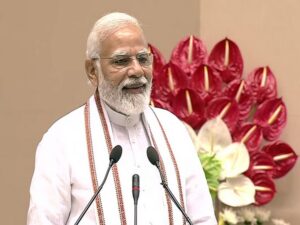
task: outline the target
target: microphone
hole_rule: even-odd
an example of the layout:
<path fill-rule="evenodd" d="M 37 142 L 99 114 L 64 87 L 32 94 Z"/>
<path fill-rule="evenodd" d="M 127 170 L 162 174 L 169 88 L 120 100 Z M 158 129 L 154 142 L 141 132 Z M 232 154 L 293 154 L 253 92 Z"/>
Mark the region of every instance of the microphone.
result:
<path fill-rule="evenodd" d="M 108 169 L 107 170 L 104 178 L 101 184 L 98 188 L 97 190 L 90 200 L 87 205 L 78 218 L 74 225 L 78 225 L 81 220 L 93 202 L 103 187 L 105 183 L 112 166 L 119 161 L 120 158 L 122 154 L 122 148 L 119 144 L 112 149 L 112 150 L 110 154 L 109 160 L 110 160 Z"/>
<path fill-rule="evenodd" d="M 190 219 L 187 214 L 186 214 L 178 201 L 169 188 L 168 185 L 165 180 L 161 170 L 160 167 L 159 157 L 157 152 L 154 147 L 150 146 L 147 149 L 147 156 L 150 163 L 157 167 L 157 168 L 159 171 L 161 179 L 161 185 L 164 187 L 168 194 L 171 198 L 173 202 L 181 212 L 187 221 L 190 225 L 193 225 L 192 221 Z"/>
<path fill-rule="evenodd" d="M 132 193 L 134 201 L 134 225 L 137 225 L 137 205 L 140 191 L 139 176 L 138 174 L 134 174 L 132 178 Z"/>
<path fill-rule="evenodd" d="M 137 204 L 139 196 L 140 191 L 139 176 L 138 174 L 134 174 L 132 178 L 132 193 L 134 201 L 134 204 Z"/>
<path fill-rule="evenodd" d="M 114 164 L 118 162 L 121 157 L 122 153 L 122 147 L 119 145 L 118 145 L 114 147 L 111 152 L 109 160 L 110 160 L 110 164 L 109 165 L 110 167 Z"/>

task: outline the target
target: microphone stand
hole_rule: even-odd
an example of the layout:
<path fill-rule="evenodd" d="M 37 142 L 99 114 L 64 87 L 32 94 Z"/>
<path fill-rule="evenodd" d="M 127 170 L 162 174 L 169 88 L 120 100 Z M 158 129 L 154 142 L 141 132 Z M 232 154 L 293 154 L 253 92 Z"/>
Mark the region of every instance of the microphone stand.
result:
<path fill-rule="evenodd" d="M 114 163 L 114 162 L 113 158 L 110 162 L 109 166 L 107 170 L 104 178 L 101 184 L 98 188 L 97 190 L 92 197 L 85 208 L 80 215 L 74 225 L 78 225 L 81 220 L 93 202 L 103 187 L 106 180 L 108 176 L 110 170 Z"/>
<path fill-rule="evenodd" d="M 137 225 L 137 204 L 134 204 L 134 225 Z"/>
<path fill-rule="evenodd" d="M 173 202 L 176 206 L 181 212 L 184 216 L 187 221 L 190 225 L 194 225 L 193 224 L 191 220 L 185 212 L 180 205 L 180 204 L 175 197 L 172 192 L 169 188 L 167 183 L 165 182 L 164 178 L 160 169 L 159 162 L 157 162 L 156 165 L 159 171 L 161 178 L 162 181 L 161 184 L 165 189 L 171 198 Z"/>

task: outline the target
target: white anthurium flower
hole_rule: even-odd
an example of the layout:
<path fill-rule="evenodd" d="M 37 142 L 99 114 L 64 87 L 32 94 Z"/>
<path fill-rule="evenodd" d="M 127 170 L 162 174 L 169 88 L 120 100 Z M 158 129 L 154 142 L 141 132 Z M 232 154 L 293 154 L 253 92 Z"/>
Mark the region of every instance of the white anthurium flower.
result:
<path fill-rule="evenodd" d="M 246 147 L 243 143 L 237 142 L 229 145 L 223 149 L 218 151 L 216 155 L 216 158 L 220 160 L 222 165 L 222 171 L 220 177 L 221 181 L 223 179 L 237 176 L 244 172 L 248 169 L 250 162 L 250 158 L 249 153 Z"/>
<path fill-rule="evenodd" d="M 250 179 L 240 174 L 244 172 L 248 169 L 250 163 L 250 159 L 248 151 L 243 143 L 232 143 L 232 140 L 230 132 L 227 126 L 221 118 L 217 116 L 217 118 L 207 121 L 201 128 L 197 134 L 188 124 L 186 126 L 194 143 L 195 147 L 200 154 L 207 154 L 215 157 L 215 159 L 219 160 L 222 166 L 222 170 L 218 180 L 223 180 L 227 178 L 226 182 L 219 185 L 218 194 L 219 200 L 230 206 L 243 206 L 248 205 L 254 202 L 255 189 L 254 185 Z"/>
<path fill-rule="evenodd" d="M 255 202 L 255 186 L 251 180 L 247 177 L 243 175 L 239 175 L 239 176 L 232 178 L 227 178 L 226 181 L 220 184 L 218 190 L 218 197 L 220 201 L 227 205 L 234 207 L 238 207 L 245 206 L 251 204 Z"/>
<path fill-rule="evenodd" d="M 201 128 L 198 133 L 197 138 L 198 151 L 202 152 L 203 153 L 209 153 L 213 155 L 217 153 L 232 143 L 232 140 L 230 132 L 227 126 L 220 117 L 217 117 L 217 118 L 207 121 Z"/>
<path fill-rule="evenodd" d="M 186 127 L 188 131 L 194 145 L 196 150 L 197 150 L 197 152 L 199 151 L 200 143 L 199 139 L 194 129 L 188 124 L 184 122 L 184 124 Z"/>

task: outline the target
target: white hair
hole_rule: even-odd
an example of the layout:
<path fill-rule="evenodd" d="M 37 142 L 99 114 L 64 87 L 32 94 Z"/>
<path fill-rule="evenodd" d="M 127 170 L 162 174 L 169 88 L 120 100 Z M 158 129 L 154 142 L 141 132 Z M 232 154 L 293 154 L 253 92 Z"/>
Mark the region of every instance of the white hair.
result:
<path fill-rule="evenodd" d="M 99 56 L 101 48 L 101 42 L 103 41 L 110 35 L 116 31 L 130 24 L 135 26 L 141 30 L 142 31 L 141 25 L 139 23 L 136 18 L 133 17 L 127 14 L 118 12 L 114 12 L 106 15 L 100 18 L 94 25 L 89 35 L 87 40 L 87 44 L 86 55 L 87 59 L 99 58 Z"/>

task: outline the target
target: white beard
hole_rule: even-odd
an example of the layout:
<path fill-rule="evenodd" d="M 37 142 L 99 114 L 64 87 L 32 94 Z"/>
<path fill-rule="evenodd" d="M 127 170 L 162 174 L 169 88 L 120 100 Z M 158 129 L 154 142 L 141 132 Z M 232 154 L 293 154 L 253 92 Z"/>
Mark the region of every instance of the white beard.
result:
<path fill-rule="evenodd" d="M 116 111 L 126 115 L 136 115 L 142 113 L 150 101 L 151 88 L 152 84 L 152 79 L 147 79 L 143 76 L 137 78 L 128 78 L 122 81 L 119 86 L 114 86 L 108 81 L 104 79 L 101 82 L 98 87 L 100 96 L 110 107 Z M 127 93 L 123 88 L 126 86 L 133 85 L 135 84 L 141 84 L 145 85 L 144 91 L 140 94 L 133 94 Z"/>

